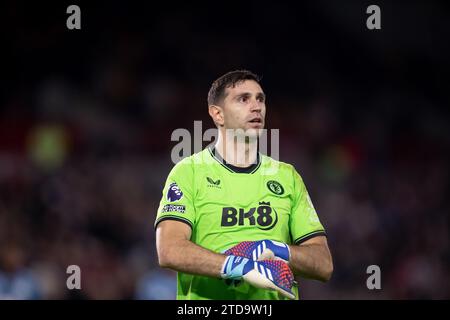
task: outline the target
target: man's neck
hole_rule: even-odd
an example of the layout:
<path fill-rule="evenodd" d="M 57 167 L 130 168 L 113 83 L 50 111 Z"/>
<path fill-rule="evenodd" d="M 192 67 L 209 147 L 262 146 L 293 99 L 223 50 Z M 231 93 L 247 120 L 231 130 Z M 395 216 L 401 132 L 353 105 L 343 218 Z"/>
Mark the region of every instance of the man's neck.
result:
<path fill-rule="evenodd" d="M 258 139 L 245 137 L 246 138 L 238 138 L 232 135 L 228 136 L 219 129 L 219 133 L 215 149 L 219 154 L 227 163 L 232 165 L 238 167 L 246 168 L 257 162 L 258 146 Z"/>

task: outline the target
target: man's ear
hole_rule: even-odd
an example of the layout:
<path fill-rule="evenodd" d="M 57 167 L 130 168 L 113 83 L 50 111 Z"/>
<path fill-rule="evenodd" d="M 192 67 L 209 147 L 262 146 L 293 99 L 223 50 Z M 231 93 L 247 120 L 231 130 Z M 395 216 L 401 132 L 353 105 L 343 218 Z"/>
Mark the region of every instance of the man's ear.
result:
<path fill-rule="evenodd" d="M 215 124 L 219 126 L 223 126 L 224 124 L 224 118 L 223 111 L 222 107 L 215 105 L 209 105 L 208 109 L 209 113 Z"/>

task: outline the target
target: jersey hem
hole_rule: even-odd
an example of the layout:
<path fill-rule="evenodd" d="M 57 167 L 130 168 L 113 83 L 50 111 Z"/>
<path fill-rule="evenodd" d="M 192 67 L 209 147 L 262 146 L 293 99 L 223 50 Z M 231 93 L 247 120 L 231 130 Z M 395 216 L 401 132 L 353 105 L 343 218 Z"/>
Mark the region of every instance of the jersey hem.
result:
<path fill-rule="evenodd" d="M 191 222 L 188 220 L 187 219 L 176 216 L 164 216 L 160 218 L 155 222 L 154 230 L 155 228 L 155 231 L 159 223 L 165 220 L 173 220 L 182 222 L 190 226 L 191 230 L 193 230 L 193 226 Z"/>
<path fill-rule="evenodd" d="M 327 236 L 325 230 L 316 230 L 318 231 L 314 231 L 300 237 L 295 240 L 294 243 L 295 244 L 297 245 L 302 243 L 312 238 L 319 236 Z"/>

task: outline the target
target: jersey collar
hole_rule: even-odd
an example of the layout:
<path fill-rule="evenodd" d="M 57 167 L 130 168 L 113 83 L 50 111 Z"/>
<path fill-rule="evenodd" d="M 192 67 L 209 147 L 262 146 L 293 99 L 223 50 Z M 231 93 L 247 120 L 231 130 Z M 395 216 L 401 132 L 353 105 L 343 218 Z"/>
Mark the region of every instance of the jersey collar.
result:
<path fill-rule="evenodd" d="M 252 174 L 257 171 L 260 166 L 261 162 L 261 157 L 259 152 L 258 150 L 257 157 L 257 162 L 247 167 L 238 167 L 228 163 L 224 160 L 216 150 L 214 146 L 210 146 L 209 145 L 208 150 L 212 157 L 224 167 L 231 172 L 237 173 L 241 173 Z"/>

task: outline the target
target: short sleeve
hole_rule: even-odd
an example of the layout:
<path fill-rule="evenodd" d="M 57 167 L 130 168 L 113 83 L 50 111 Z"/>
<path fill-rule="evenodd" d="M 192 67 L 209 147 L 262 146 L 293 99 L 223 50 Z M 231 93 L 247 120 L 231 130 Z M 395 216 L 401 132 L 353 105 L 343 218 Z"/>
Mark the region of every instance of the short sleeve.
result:
<path fill-rule="evenodd" d="M 290 228 L 292 239 L 294 244 L 299 244 L 316 236 L 326 235 L 325 230 L 320 221 L 304 183 L 301 177 L 293 167 L 294 187 L 294 194 L 291 214 L 290 219 Z"/>
<path fill-rule="evenodd" d="M 154 225 L 155 229 L 160 222 L 166 220 L 175 220 L 183 222 L 189 225 L 192 229 L 195 222 L 195 209 L 193 204 L 194 188 L 194 178 L 193 169 L 190 161 L 186 161 L 187 158 L 175 165 L 169 174 L 164 187 L 161 200 L 158 208 L 156 220 Z"/>

